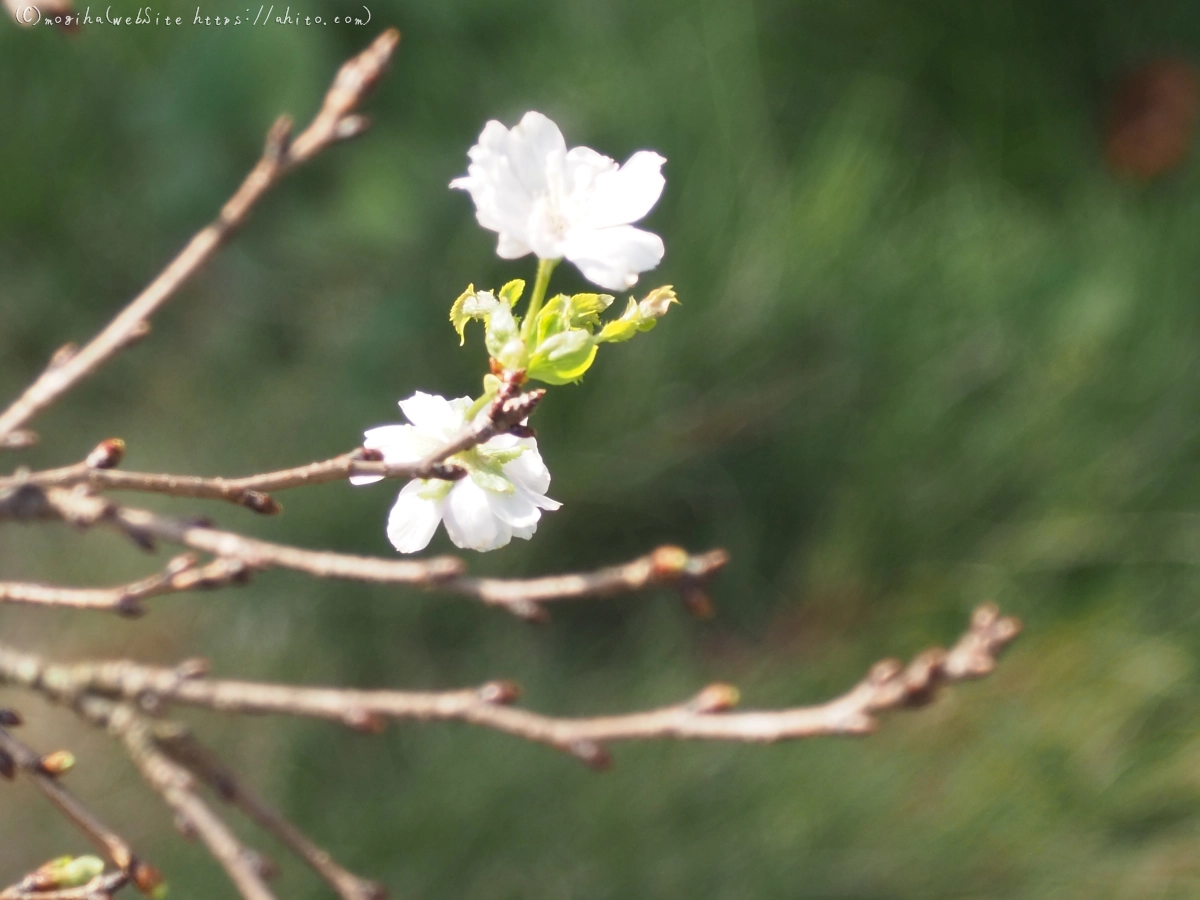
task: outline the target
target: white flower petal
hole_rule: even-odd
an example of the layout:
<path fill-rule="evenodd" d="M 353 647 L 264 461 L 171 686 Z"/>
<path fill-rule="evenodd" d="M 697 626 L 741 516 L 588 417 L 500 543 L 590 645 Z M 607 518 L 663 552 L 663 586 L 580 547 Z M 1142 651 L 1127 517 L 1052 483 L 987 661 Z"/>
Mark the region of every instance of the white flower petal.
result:
<path fill-rule="evenodd" d="M 562 172 L 563 189 L 567 197 L 579 204 L 584 200 L 593 201 L 587 195 L 591 193 L 604 175 L 616 172 L 619 167 L 615 160 L 587 147 L 577 147 L 571 149 L 565 156 Z M 580 208 L 579 213 L 585 212 Z"/>
<path fill-rule="evenodd" d="M 441 445 L 441 442 L 422 435 L 415 429 L 408 425 L 389 425 L 370 429 L 365 432 L 363 446 L 368 449 L 377 450 L 383 454 L 384 462 L 396 464 L 410 463 L 418 461 Z M 350 482 L 355 485 L 371 484 L 381 480 L 383 476 L 367 475 L 350 476 Z"/>
<path fill-rule="evenodd" d="M 399 401 L 399 405 L 404 414 L 418 431 L 435 436 L 449 436 L 456 435 L 463 425 L 462 417 L 444 397 L 416 391 L 410 398 Z"/>
<path fill-rule="evenodd" d="M 508 157 L 515 175 L 529 194 L 534 196 L 549 189 L 548 176 L 549 166 L 560 165 L 567 152 L 566 143 L 556 124 L 543 114 L 532 111 L 526 113 L 518 124 L 509 132 Z"/>
<path fill-rule="evenodd" d="M 513 537 L 529 540 L 537 530 L 537 524 L 535 523 L 524 528 L 512 527 L 512 533 Z"/>
<path fill-rule="evenodd" d="M 665 179 L 660 170 L 666 159 L 653 151 L 638 151 L 620 169 L 603 172 L 596 177 L 594 188 L 595 194 L 587 212 L 585 223 L 595 229 L 633 223 L 646 216 L 660 198 L 665 185 Z"/>
<path fill-rule="evenodd" d="M 457 481 L 443 502 L 443 515 L 447 531 L 453 543 L 460 548 L 487 551 L 506 544 L 511 537 L 511 531 L 495 517 L 485 491 L 468 478 Z"/>
<path fill-rule="evenodd" d="M 469 191 L 475 204 L 477 220 L 483 227 L 498 233 L 497 255 L 511 259 L 534 253 L 541 259 L 571 259 L 589 280 L 609 290 L 623 290 L 635 284 L 639 273 L 655 267 L 663 256 L 662 242 L 656 235 L 628 227 L 648 214 L 661 195 L 665 183 L 661 170 L 666 159 L 652 151 L 638 151 L 623 165 L 587 147 L 567 149 L 561 133 L 553 122 L 539 113 L 529 111 L 511 131 L 495 120 L 488 122 L 469 154 L 468 174 L 451 182 L 451 187 Z"/>
<path fill-rule="evenodd" d="M 549 487 L 551 476 L 536 448 L 536 442 L 528 438 L 533 445 L 514 460 L 509 461 L 502 466 L 502 473 L 516 485 L 522 487 L 535 494 L 544 494 Z"/>
<path fill-rule="evenodd" d="M 522 257 L 531 253 L 532 249 L 518 237 L 507 232 L 500 232 L 497 244 L 497 256 L 506 259 L 514 259 Z"/>
<path fill-rule="evenodd" d="M 663 241 L 657 235 L 626 225 L 572 233 L 564 244 L 564 256 L 577 266 L 589 281 L 607 289 L 617 291 L 628 289 L 636 283 L 638 274 L 658 265 L 664 253 Z"/>
<path fill-rule="evenodd" d="M 428 499 L 421 496 L 422 482 L 415 480 L 408 483 L 401 491 L 390 513 L 387 528 L 387 536 L 397 551 L 404 553 L 420 552 L 428 545 L 442 518 L 442 501 Z"/>
<path fill-rule="evenodd" d="M 528 493 L 520 490 L 515 490 L 509 494 L 492 491 L 485 491 L 492 513 L 498 518 L 511 527 L 516 528 L 525 528 L 537 522 L 541 516 L 541 512 L 531 499 Z"/>

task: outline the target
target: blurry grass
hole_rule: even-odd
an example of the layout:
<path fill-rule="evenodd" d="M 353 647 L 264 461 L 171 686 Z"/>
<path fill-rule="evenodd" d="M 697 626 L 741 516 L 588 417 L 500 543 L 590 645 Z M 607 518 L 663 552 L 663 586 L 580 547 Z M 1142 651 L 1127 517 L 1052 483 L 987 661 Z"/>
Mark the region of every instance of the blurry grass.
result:
<path fill-rule="evenodd" d="M 76 654 L 211 655 L 222 673 L 300 681 L 446 688 L 502 675 L 523 681 L 531 704 L 570 715 L 676 701 L 710 680 L 736 681 L 754 706 L 820 699 L 851 685 L 874 659 L 953 639 L 975 602 L 994 597 L 1031 626 L 997 674 L 864 740 L 763 748 L 672 745 L 618 748 L 618 768 L 604 777 L 507 738 L 448 727 L 403 728 L 372 740 L 317 725 L 260 721 L 217 727 L 217 742 L 250 779 L 352 866 L 385 879 L 400 897 L 1166 898 L 1195 896 L 1200 774 L 1196 680 L 1200 385 L 1197 375 L 1200 196 L 1194 163 L 1144 189 L 1117 183 L 1102 168 L 1096 122 L 1118 73 L 1144 57 L 1200 50 L 1200 12 L 1183 3 L 716 3 L 479 2 L 371 7 L 406 32 L 396 69 L 373 104 L 374 132 L 314 165 L 265 203 L 249 229 L 155 322 L 156 335 L 44 417 L 31 464 L 69 461 L 112 433 L 130 441 L 130 467 L 237 474 L 341 452 L 367 426 L 395 419 L 395 399 L 419 388 L 460 396 L 477 388 L 482 350 L 456 351 L 445 309 L 466 283 L 498 284 L 530 267 L 496 260 L 465 199 L 446 190 L 483 122 L 541 108 L 560 122 L 569 139 L 621 157 L 647 146 L 668 156 L 668 191 L 647 224 L 665 237 L 669 254 L 648 284 L 674 283 L 685 303 L 651 335 L 605 352 L 582 386 L 554 391 L 536 422 L 562 508 L 530 543 L 470 561 L 479 571 L 536 572 L 607 563 L 663 542 L 728 546 L 735 561 L 718 586 L 719 620 L 695 625 L 661 595 L 562 610 L 540 631 L 455 601 L 270 574 L 237 593 L 163 600 L 147 620 L 127 624 L 4 610 L 4 636 Z M 0 166 L 0 395 L 13 394 L 60 342 L 87 337 L 215 209 L 255 155 L 265 127 L 281 108 L 306 116 L 336 64 L 366 36 L 326 30 L 86 32 L 75 39 L 0 29 Z M 394 487 L 357 491 L 333 485 L 287 496 L 279 521 L 212 509 L 222 523 L 312 546 L 389 553 L 381 527 Z M 84 761 L 77 776 L 169 872 L 176 897 L 229 893 L 201 852 L 172 840 L 120 761 L 73 732 Z M 152 566 L 109 536 L 8 529 L 0 537 L 3 572 L 75 583 L 119 581 Z M 27 794 L 1 809 L 0 872 L 74 847 Z M 285 884 L 293 896 L 325 895 L 294 871 Z"/>

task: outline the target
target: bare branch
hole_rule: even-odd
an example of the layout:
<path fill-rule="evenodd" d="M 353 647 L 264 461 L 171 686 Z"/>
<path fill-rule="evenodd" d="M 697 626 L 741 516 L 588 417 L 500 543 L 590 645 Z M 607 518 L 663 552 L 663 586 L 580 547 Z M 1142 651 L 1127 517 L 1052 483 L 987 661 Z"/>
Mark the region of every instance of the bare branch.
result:
<path fill-rule="evenodd" d="M 136 582 L 109 588 L 71 588 L 12 582 L 0 582 L 0 604 L 7 602 L 82 609 L 109 611 L 125 617 L 135 617 L 144 614 L 143 600 L 154 596 L 245 583 L 252 571 L 245 563 L 235 559 L 218 559 L 201 566 L 196 554 L 184 554 L 175 558 L 160 572 Z"/>
<path fill-rule="evenodd" d="M 176 669 L 155 668 L 131 662 L 85 663 L 70 666 L 52 664 L 0 644 L 0 682 L 38 690 L 55 701 L 70 703 L 82 695 L 101 695 L 137 702 L 152 710 L 173 704 L 195 705 L 225 713 L 273 713 L 331 720 L 365 731 L 381 730 L 386 720 L 457 721 L 489 728 L 564 751 L 597 768 L 609 764 L 606 742 L 671 738 L 761 743 L 839 735 L 862 735 L 875 730 L 880 712 L 923 705 L 945 684 L 982 677 L 994 668 L 998 653 L 1019 634 L 1021 625 L 1015 618 L 1003 617 L 990 603 L 975 611 L 968 631 L 949 651 L 937 648 L 923 652 L 906 667 L 896 659 L 879 662 L 859 685 L 840 697 L 822 705 L 763 711 L 729 713 L 739 697 L 734 687 L 713 684 L 685 703 L 646 712 L 591 718 L 557 718 L 509 706 L 520 690 L 509 682 L 493 682 L 476 689 L 441 692 L 368 691 L 303 687 L 206 679 L 204 666 L 191 663 Z"/>
<path fill-rule="evenodd" d="M 149 333 L 150 318 L 211 259 L 223 242 L 246 221 L 257 202 L 291 170 L 330 146 L 361 133 L 369 123 L 354 111 L 383 73 L 398 42 L 400 33 L 392 28 L 375 40 L 366 50 L 342 66 L 313 121 L 306 130 L 291 141 L 292 122 L 285 116 L 270 129 L 261 159 L 221 211 L 217 219 L 193 237 L 177 257 L 87 345 L 77 349 L 69 345 L 61 349 L 34 383 L 0 416 L 0 444 L 7 444 L 10 435 L 121 351 Z"/>
<path fill-rule="evenodd" d="M 530 579 L 475 578 L 462 575 L 463 563 L 456 558 L 440 557 L 422 561 L 395 560 L 302 549 L 269 542 L 146 511 L 123 506 L 86 493 L 84 489 L 42 488 L 27 484 L 0 494 L 0 519 L 59 519 L 80 527 L 106 526 L 124 533 L 142 547 L 152 547 L 155 538 L 213 554 L 231 565 L 236 561 L 246 568 L 237 574 L 243 578 L 251 569 L 288 568 L 327 578 L 410 585 L 462 594 L 536 622 L 546 617 L 540 604 L 551 601 L 602 597 L 658 585 L 677 588 L 692 611 L 707 615 L 711 608 L 703 585 L 727 563 L 727 554 L 720 549 L 694 556 L 677 547 L 664 547 L 631 562 L 590 573 L 576 573 Z"/>
<path fill-rule="evenodd" d="M 663 546 L 649 554 L 627 563 L 587 573 L 573 573 L 527 579 L 480 578 L 462 575 L 439 584 L 437 589 L 475 597 L 486 604 L 504 608 L 524 618 L 538 621 L 545 618 L 544 610 L 538 605 L 545 602 L 606 597 L 656 586 L 677 587 L 691 611 L 703 617 L 713 614 L 704 586 L 728 561 L 728 553 L 720 548 L 692 556 L 680 547 Z"/>
<path fill-rule="evenodd" d="M 206 748 L 193 737 L 189 730 L 174 723 L 156 723 L 153 728 L 156 741 L 161 750 L 207 785 L 222 799 L 238 808 L 260 827 L 278 839 L 328 883 L 343 900 L 383 900 L 387 893 L 379 883 L 362 878 L 341 867 L 328 853 L 316 845 L 278 812 L 254 794 Z"/>
<path fill-rule="evenodd" d="M 16 430 L 0 437 L 0 449 L 24 449 L 38 444 L 38 436 L 33 431 L 27 430 Z"/>
<path fill-rule="evenodd" d="M 246 900 L 274 900 L 274 895 L 266 885 L 260 854 L 248 849 L 195 791 L 195 780 L 185 768 L 171 759 L 157 747 L 151 729 L 140 716 L 129 707 L 93 697 L 82 697 L 74 707 L 85 718 L 120 740 L 145 781 L 159 794 L 184 829 L 198 837 L 221 865 Z"/>
<path fill-rule="evenodd" d="M 267 492 L 348 479 L 352 476 L 378 476 L 384 478 L 458 480 L 466 471 L 445 460 L 522 424 L 544 397 L 544 390 L 516 393 L 514 388 L 492 402 L 487 414 L 453 441 L 414 463 L 386 463 L 377 451 L 360 448 L 325 461 L 235 479 L 121 471 L 116 468 L 123 457 L 126 444 L 118 438 L 101 442 L 83 461 L 65 467 L 37 472 L 23 472 L 0 480 L 0 492 L 26 485 L 45 487 L 69 487 L 83 484 L 97 491 L 120 490 L 160 493 L 178 497 L 224 500 L 264 514 L 277 514 L 282 508 Z"/>
<path fill-rule="evenodd" d="M 211 528 L 205 522 L 187 521 L 115 504 L 82 491 L 56 488 L 45 490 L 27 485 L 0 496 L 0 519 L 59 519 L 83 528 L 101 525 L 122 532 L 142 548 L 152 548 L 156 538 L 209 553 L 217 557 L 240 562 L 250 569 L 285 568 L 305 572 L 315 577 L 425 586 L 432 585 L 461 573 L 463 566 L 460 560 L 447 556 L 421 561 L 395 560 L 302 549 L 265 541 Z"/>
<path fill-rule="evenodd" d="M 13 767 L 23 773 L 56 808 L 124 875 L 149 890 L 161 882 L 161 876 L 155 868 L 139 860 L 129 844 L 115 832 L 100 821 L 97 817 L 60 783 L 57 767 L 48 763 L 49 757 L 44 757 L 17 739 L 5 727 L 0 727 L 0 773 L 11 773 Z M 19 723 L 19 716 L 4 710 L 2 720 L 7 724 Z M 13 890 L 21 889 L 19 884 Z"/>

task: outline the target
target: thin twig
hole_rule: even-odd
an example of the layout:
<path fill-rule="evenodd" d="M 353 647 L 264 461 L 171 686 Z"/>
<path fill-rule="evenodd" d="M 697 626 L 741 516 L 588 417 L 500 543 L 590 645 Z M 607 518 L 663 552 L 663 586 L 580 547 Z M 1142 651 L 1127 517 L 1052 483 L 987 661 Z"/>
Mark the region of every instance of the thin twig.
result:
<path fill-rule="evenodd" d="M 383 900 L 387 893 L 378 882 L 364 879 L 345 869 L 278 812 L 250 790 L 205 747 L 194 738 L 189 730 L 174 723 L 154 723 L 153 730 L 156 742 L 161 750 L 207 785 L 223 800 L 237 807 L 261 828 L 274 836 L 329 884 L 343 900 Z"/>
<path fill-rule="evenodd" d="M 678 589 L 690 607 L 703 613 L 707 610 L 704 584 L 724 566 L 728 557 L 722 549 L 693 556 L 678 547 L 663 547 L 631 562 L 589 573 L 576 573 L 530 579 L 475 578 L 462 575 L 463 562 L 449 556 L 420 561 L 396 560 L 308 550 L 263 541 L 199 524 L 121 505 L 86 493 L 86 489 L 42 488 L 27 484 L 0 496 L 0 519 L 58 519 L 85 528 L 99 525 L 116 529 L 143 547 L 151 547 L 156 538 L 241 563 L 248 569 L 288 568 L 325 578 L 404 584 L 463 594 L 530 620 L 544 620 L 543 602 L 607 596 L 660 585 Z"/>
<path fill-rule="evenodd" d="M 146 612 L 142 601 L 153 596 L 244 583 L 252 572 L 245 563 L 235 559 L 218 559 L 201 566 L 197 554 L 184 554 L 175 558 L 160 572 L 135 582 L 110 588 L 70 588 L 28 583 L 0 582 L 0 604 L 6 602 L 113 612 L 126 617 L 140 616 Z"/>
<path fill-rule="evenodd" d="M 224 241 L 246 221 L 257 202 L 290 171 L 330 146 L 362 133 L 370 123 L 355 110 L 382 75 L 399 39 L 398 31 L 391 29 L 382 34 L 366 50 L 343 65 L 324 99 L 322 107 L 308 128 L 291 141 L 292 123 L 288 117 L 279 118 L 269 132 L 262 157 L 214 221 L 195 236 L 172 262 L 88 344 L 78 349 L 70 345 L 59 350 L 46 369 L 0 417 L 0 443 L 117 354 L 149 333 L 150 318 L 212 258 Z"/>
<path fill-rule="evenodd" d="M 438 584 L 437 589 L 473 597 L 486 604 L 504 608 L 524 618 L 538 620 L 546 617 L 540 603 L 604 597 L 639 591 L 652 586 L 672 587 L 679 590 L 690 609 L 702 616 L 711 615 L 711 606 L 703 587 L 730 559 L 726 551 L 717 549 L 694 555 L 679 547 L 663 546 L 644 556 L 623 564 L 584 573 L 572 573 L 525 579 L 484 578 L 462 575 Z"/>
<path fill-rule="evenodd" d="M 0 437 L 0 449 L 23 449 L 34 446 L 38 443 L 38 437 L 35 432 L 23 429 L 14 431 Z"/>
<path fill-rule="evenodd" d="M 184 768 L 158 749 L 150 726 L 130 707 L 93 697 L 81 697 L 74 708 L 92 724 L 102 727 L 124 744 L 126 751 L 146 782 L 158 793 L 184 829 L 199 838 L 221 865 L 246 900 L 276 900 L 266 884 L 260 855 L 244 846 L 233 832 L 196 792 L 195 778 Z"/>
<path fill-rule="evenodd" d="M 28 485 L 0 497 L 0 519 L 59 519 L 83 528 L 101 525 L 122 532 L 140 546 L 150 550 L 158 539 L 240 562 L 252 569 L 287 568 L 324 578 L 416 585 L 430 585 L 462 573 L 463 565 L 459 559 L 442 557 L 419 561 L 385 559 L 303 549 L 265 541 L 211 528 L 206 522 L 187 521 L 129 507 L 120 506 L 81 491 L 56 488 L 45 490 Z"/>
<path fill-rule="evenodd" d="M 605 742 L 670 738 L 750 742 L 771 742 L 838 735 L 862 735 L 875 730 L 879 712 L 927 704 L 943 684 L 982 677 L 994 669 L 998 653 L 1020 633 L 1019 620 L 1001 616 L 994 605 L 986 604 L 975 611 L 968 631 L 949 651 L 939 648 L 925 651 L 906 666 L 894 659 L 878 663 L 861 683 L 842 696 L 824 704 L 768 711 L 728 712 L 737 702 L 737 690 L 727 685 L 711 685 L 687 702 L 652 711 L 591 718 L 559 718 L 509 706 L 520 690 L 509 682 L 492 682 L 479 688 L 444 692 L 367 691 L 206 679 L 206 667 L 193 662 L 176 669 L 154 668 L 127 661 L 59 666 L 0 644 L 0 682 L 33 689 L 58 702 L 73 703 L 78 696 L 101 695 L 138 702 L 153 712 L 172 704 L 192 705 L 226 713 L 272 713 L 331 720 L 365 731 L 381 730 L 387 720 L 459 721 L 496 730 L 563 751 L 599 768 L 609 763 Z"/>
<path fill-rule="evenodd" d="M 116 439 L 105 440 L 81 462 L 59 468 L 0 477 L 0 491 L 10 490 L 27 484 L 42 487 L 69 487 L 83 484 L 97 491 L 109 490 L 159 493 L 177 497 L 223 500 L 269 516 L 283 509 L 267 492 L 345 480 L 353 476 L 376 476 L 389 479 L 459 479 L 466 471 L 446 459 L 487 441 L 528 417 L 545 393 L 538 389 L 511 398 L 508 404 L 464 431 L 463 435 L 419 461 L 411 463 L 389 463 L 382 460 L 377 452 L 361 448 L 326 460 L 287 469 L 237 478 L 210 477 L 125 471 L 115 468 L 123 454 L 124 443 Z"/>
<path fill-rule="evenodd" d="M 161 882 L 161 877 L 155 868 L 139 860 L 128 842 L 107 826 L 80 801 L 61 784 L 53 766 L 47 764 L 48 759 L 30 748 L 11 734 L 6 728 L 0 726 L 0 772 L 9 771 L 13 766 L 25 775 L 64 817 L 90 841 L 120 872 L 150 890 Z M 6 712 L 2 719 L 8 722 L 20 722 L 13 713 Z"/>

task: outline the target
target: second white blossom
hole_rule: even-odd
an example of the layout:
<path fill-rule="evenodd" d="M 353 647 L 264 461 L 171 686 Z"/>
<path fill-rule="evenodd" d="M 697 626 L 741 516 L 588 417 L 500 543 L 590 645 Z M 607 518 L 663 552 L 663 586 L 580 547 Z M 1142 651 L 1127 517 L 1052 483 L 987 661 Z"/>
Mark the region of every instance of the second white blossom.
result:
<path fill-rule="evenodd" d="M 591 282 L 610 290 L 626 290 L 635 284 L 639 274 L 657 266 L 665 253 L 661 237 L 631 225 L 645 216 L 660 198 L 665 182 L 660 170 L 666 159 L 651 150 L 634 153 L 624 165 L 585 146 L 568 150 L 560 130 L 548 117 L 529 111 L 512 130 L 495 120 L 489 121 L 471 150 L 468 174 L 451 182 L 451 186 L 471 193 L 480 225 L 499 234 L 497 254 L 512 259 L 532 253 L 545 260 L 569 259 Z"/>
<path fill-rule="evenodd" d="M 405 553 L 417 552 L 427 547 L 440 522 L 444 522 L 450 539 L 460 548 L 487 551 L 507 545 L 513 537 L 529 539 L 535 532 L 543 510 L 557 510 L 561 504 L 545 495 L 551 475 L 541 459 L 535 439 L 501 435 L 450 458 L 449 462 L 467 469 L 467 476 L 457 481 L 413 480 L 402 489 L 390 513 L 386 534 L 396 550 Z M 419 391 L 399 404 L 410 424 L 387 425 L 367 430 L 363 447 L 380 451 L 386 463 L 414 463 L 460 436 L 468 424 L 466 415 L 473 402 L 467 397 L 451 400 Z M 353 484 L 366 484 L 380 480 L 380 476 L 353 476 Z"/>

